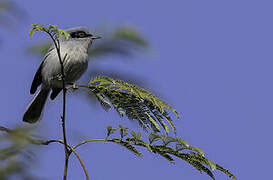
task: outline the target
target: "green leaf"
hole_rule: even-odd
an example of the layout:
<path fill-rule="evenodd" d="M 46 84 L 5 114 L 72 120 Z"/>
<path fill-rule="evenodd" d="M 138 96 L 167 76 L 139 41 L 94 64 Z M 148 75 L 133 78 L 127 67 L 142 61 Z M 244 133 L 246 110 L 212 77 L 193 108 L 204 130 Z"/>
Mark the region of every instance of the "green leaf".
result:
<path fill-rule="evenodd" d="M 176 138 L 176 142 L 177 142 L 185 146 L 186 147 L 190 147 L 190 144 L 185 140 L 180 138 Z"/>
<path fill-rule="evenodd" d="M 37 24 L 32 24 L 32 27 L 37 30 L 39 31 L 43 31 L 48 32 L 48 29 L 45 27 L 41 25 Z"/>
<path fill-rule="evenodd" d="M 189 163 L 201 173 L 204 172 L 208 175 L 214 180 L 215 180 L 215 178 L 213 174 L 210 170 L 210 169 L 205 166 L 201 163 L 196 161 L 193 161 L 189 160 Z"/>
<path fill-rule="evenodd" d="M 148 151 L 153 152 L 151 148 L 151 145 L 148 143 L 142 140 L 133 138 L 127 138 L 126 141 L 131 144 L 140 146 L 145 147 Z"/>
<path fill-rule="evenodd" d="M 142 139 L 141 138 L 141 133 L 139 132 L 137 133 L 135 138 L 138 140 Z"/>
<path fill-rule="evenodd" d="M 123 141 L 119 139 L 113 139 L 108 141 L 114 142 L 126 148 L 130 151 L 134 153 L 134 154 L 138 156 L 142 156 L 142 154 L 134 147 L 127 142 Z"/>
<path fill-rule="evenodd" d="M 136 134 L 132 129 L 131 134 L 133 137 L 134 138 L 137 140 L 141 140 L 141 133 L 139 132 Z"/>
<path fill-rule="evenodd" d="M 204 151 L 199 148 L 190 146 L 186 146 L 183 144 L 176 144 L 176 149 L 177 151 L 188 150 L 194 151 L 198 153 L 202 156 L 204 157 L 204 153 L 205 155 Z"/>
<path fill-rule="evenodd" d="M 171 156 L 166 153 L 164 153 L 158 152 L 159 156 L 160 155 L 172 163 L 174 163 L 174 160 Z"/>
<path fill-rule="evenodd" d="M 149 117 L 150 123 L 151 121 L 152 129 L 156 132 L 160 132 L 160 128 L 154 117 L 149 115 L 148 113 L 144 113 Z"/>
<path fill-rule="evenodd" d="M 111 105 L 109 101 L 107 101 L 107 99 L 102 95 L 104 94 L 98 93 L 94 93 L 101 105 L 105 111 L 108 111 L 111 107 Z"/>
<path fill-rule="evenodd" d="M 164 129 L 167 134 L 169 133 L 169 127 L 168 126 L 164 121 L 163 117 L 153 112 L 157 120 Z"/>
<path fill-rule="evenodd" d="M 136 140 L 135 136 L 136 138 L 136 134 L 132 129 L 131 134 Z"/>
<path fill-rule="evenodd" d="M 149 134 L 148 137 L 150 144 L 154 143 L 153 142 L 161 139 L 161 136 L 153 132 Z"/>
<path fill-rule="evenodd" d="M 56 37 L 59 38 L 63 35 L 65 36 L 65 39 L 69 39 L 70 35 L 69 33 L 64 30 L 58 29 L 56 29 Z"/>
<path fill-rule="evenodd" d="M 216 165 L 216 169 L 221 171 L 227 175 L 234 180 L 237 180 L 237 178 L 230 172 L 228 170 L 217 164 Z"/>
<path fill-rule="evenodd" d="M 172 129 L 174 133 L 175 134 L 176 134 L 176 130 L 175 126 L 172 121 L 170 117 L 163 114 L 163 116 L 164 116 L 166 120 L 172 128 Z M 174 110 L 174 111 L 178 118 L 181 116 Z"/>
<path fill-rule="evenodd" d="M 107 138 L 114 133 L 117 129 L 118 128 L 112 128 L 112 126 L 108 125 L 107 128 L 107 137 L 105 138 Z"/>
<path fill-rule="evenodd" d="M 212 162 L 214 161 L 208 160 L 209 166 L 212 171 L 216 170 L 216 163 Z"/>
<path fill-rule="evenodd" d="M 215 180 L 213 173 L 216 169 L 222 171 L 230 177 L 236 180 L 235 176 L 227 170 L 210 160 L 204 156 L 204 152 L 199 148 L 195 147 L 191 147 L 187 141 L 183 139 L 179 138 L 175 138 L 161 134 L 161 135 L 154 133 L 150 133 L 148 137 L 150 143 L 144 142 L 146 141 L 141 140 L 141 133 L 135 133 L 134 131 L 130 131 L 133 138 L 128 138 L 124 141 L 120 139 L 109 140 L 123 145 L 136 154 L 140 153 L 135 149 L 135 146 L 139 146 L 144 147 L 149 151 L 158 154 L 172 163 L 174 163 L 174 160 L 172 156 L 179 158 L 185 161 L 191 165 L 201 173 L 204 172 L 214 180 Z M 152 145 L 153 142 L 160 139 L 163 141 L 163 145 Z M 172 142 L 177 142 L 176 150 L 171 147 L 166 146 Z M 123 127 L 119 125 L 120 130 L 124 129 L 124 128 L 128 130 L 127 127 Z M 184 153 L 178 151 L 182 150 L 191 150 Z M 110 129 L 113 127 L 109 128 Z"/>
<path fill-rule="evenodd" d="M 48 28 L 50 31 L 58 29 L 57 28 L 57 26 L 55 25 L 51 25 L 51 23 L 48 27 Z"/>
<path fill-rule="evenodd" d="M 37 31 L 43 31 L 48 33 L 52 35 L 53 37 L 56 36 L 56 38 L 60 38 L 61 35 L 64 35 L 67 40 L 70 36 L 69 33 L 64 30 L 58 29 L 56 25 L 49 25 L 48 28 L 45 27 L 41 25 L 36 24 L 32 24 L 32 28 L 29 33 L 29 36 L 32 37 L 34 32 Z"/>
<path fill-rule="evenodd" d="M 177 115 L 177 112 L 170 106 L 150 92 L 141 88 L 140 88 L 135 85 L 127 83 L 123 81 L 114 79 L 104 76 L 100 76 L 91 80 L 89 84 L 90 89 L 95 93 L 101 93 L 111 102 L 115 109 L 119 112 L 119 109 L 123 109 L 128 118 L 133 120 L 137 120 L 142 127 L 146 129 L 152 128 L 155 132 L 159 132 L 160 130 L 158 123 L 163 127 L 166 133 L 169 133 L 169 128 L 165 121 L 170 125 L 176 134 L 176 130 L 169 116 L 165 109 L 172 111 Z"/>
<path fill-rule="evenodd" d="M 174 159 L 168 154 L 168 150 L 171 149 L 171 148 L 163 146 L 157 145 L 151 145 L 151 147 L 152 151 L 160 155 L 172 163 L 174 163 Z"/>
<path fill-rule="evenodd" d="M 188 148 L 189 146 L 190 148 L 190 144 L 185 140 L 181 138 L 175 138 L 168 136 L 166 142 L 165 146 L 166 145 L 167 145 L 173 142 L 176 142 L 180 144 L 176 144 L 176 149 L 177 151 L 182 150 L 183 150 L 184 147 Z"/>
<path fill-rule="evenodd" d="M 64 38 L 68 40 L 70 36 L 70 35 L 67 31 L 63 30 L 61 30 L 62 34 L 66 37 Z"/>
<path fill-rule="evenodd" d="M 203 165 L 208 165 L 209 167 L 209 162 L 207 158 L 204 157 L 199 154 L 194 154 L 182 153 L 173 149 L 169 147 L 158 145 L 153 145 L 152 148 L 153 150 L 158 152 L 159 151 L 162 153 L 167 153 L 175 156 L 184 160 L 190 164 L 194 167 L 200 172 L 204 172 L 208 174 L 212 179 L 215 179 L 211 171 L 206 167 Z"/>
<path fill-rule="evenodd" d="M 128 134 L 128 127 L 127 126 L 125 127 L 121 127 L 123 126 L 119 125 L 120 135 L 122 140 L 125 136 L 129 135 Z"/>
<path fill-rule="evenodd" d="M 31 39 L 33 35 L 36 30 L 37 29 L 33 28 L 29 31 L 29 36 Z"/>
<path fill-rule="evenodd" d="M 161 136 L 160 134 L 160 138 L 164 144 L 165 145 L 166 145 L 167 139 L 168 136 L 162 134 Z"/>
<path fill-rule="evenodd" d="M 195 147 L 188 147 L 189 150 L 192 150 L 197 152 L 202 156 L 204 157 L 204 153 L 205 155 L 204 151 L 199 148 Z"/>

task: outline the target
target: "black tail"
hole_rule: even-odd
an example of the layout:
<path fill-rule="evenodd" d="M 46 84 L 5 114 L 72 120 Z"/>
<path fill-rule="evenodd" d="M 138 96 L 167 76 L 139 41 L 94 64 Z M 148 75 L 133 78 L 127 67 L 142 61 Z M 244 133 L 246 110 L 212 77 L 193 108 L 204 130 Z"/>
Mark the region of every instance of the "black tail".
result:
<path fill-rule="evenodd" d="M 24 122 L 33 123 L 37 122 L 39 119 L 46 101 L 50 90 L 48 89 L 43 89 L 41 88 L 37 94 L 35 96 L 31 102 L 28 106 L 24 114 L 23 119 Z"/>

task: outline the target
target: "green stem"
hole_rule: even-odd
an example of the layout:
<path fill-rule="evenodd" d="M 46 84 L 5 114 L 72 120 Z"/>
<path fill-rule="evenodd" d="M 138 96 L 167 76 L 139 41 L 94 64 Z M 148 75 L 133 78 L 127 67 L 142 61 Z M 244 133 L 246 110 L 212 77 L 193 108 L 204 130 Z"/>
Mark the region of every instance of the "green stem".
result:
<path fill-rule="evenodd" d="M 86 168 L 80 156 L 75 149 L 76 148 L 74 148 L 68 144 L 67 145 L 67 146 L 75 155 L 78 159 L 82 167 L 86 177 L 86 180 L 89 180 L 89 176 L 87 172 Z M 65 145 L 65 143 L 64 142 L 60 140 L 57 140 L 53 142 L 57 142 Z"/>
<path fill-rule="evenodd" d="M 91 142 L 100 142 L 98 141 L 103 142 L 110 142 L 108 140 L 104 139 L 94 139 L 92 140 L 88 140 L 82 141 L 82 142 L 78 144 L 73 147 L 75 149 L 84 144 Z"/>
<path fill-rule="evenodd" d="M 71 85 L 73 86 L 70 86 L 66 87 L 66 90 L 75 89 L 75 86 Z M 88 85 L 76 85 L 76 87 L 79 87 L 90 88 Z"/>

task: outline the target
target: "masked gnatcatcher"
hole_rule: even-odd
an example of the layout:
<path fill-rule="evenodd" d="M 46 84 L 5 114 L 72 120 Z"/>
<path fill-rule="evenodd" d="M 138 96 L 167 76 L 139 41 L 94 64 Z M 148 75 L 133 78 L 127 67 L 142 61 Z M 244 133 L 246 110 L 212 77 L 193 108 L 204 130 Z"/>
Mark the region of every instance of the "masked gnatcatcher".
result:
<path fill-rule="evenodd" d="M 28 106 L 25 112 L 23 117 L 23 121 L 30 123 L 34 123 L 38 121 L 48 96 L 51 90 L 52 90 L 50 97 L 52 100 L 59 94 L 62 89 L 61 67 L 55 47 L 53 43 L 50 48 L 45 55 L 44 59 L 41 63 L 36 73 L 31 86 L 30 93 L 34 94 L 39 86 L 41 85 L 40 89 L 31 102 Z M 93 40 L 101 38 L 100 37 L 94 36 L 89 32 L 87 28 L 83 27 L 74 27 L 66 30 L 70 35 L 69 39 L 67 39 L 63 36 L 59 37 L 60 47 L 60 53 L 62 58 L 66 57 L 63 63 L 65 79 L 66 82 L 72 83 L 79 79 L 86 70 L 88 66 L 88 49 L 92 43 Z"/>

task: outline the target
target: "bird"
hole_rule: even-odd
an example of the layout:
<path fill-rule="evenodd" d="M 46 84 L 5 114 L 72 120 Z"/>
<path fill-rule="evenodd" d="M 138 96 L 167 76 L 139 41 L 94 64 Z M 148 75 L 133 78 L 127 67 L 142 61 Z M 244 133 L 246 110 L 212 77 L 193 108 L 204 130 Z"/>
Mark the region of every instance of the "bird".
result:
<path fill-rule="evenodd" d="M 39 86 L 41 86 L 37 93 L 27 107 L 25 111 L 23 117 L 23 121 L 29 123 L 34 123 L 39 120 L 45 104 L 51 91 L 50 98 L 53 101 L 62 90 L 63 86 L 61 70 L 61 65 L 58 57 L 57 50 L 53 43 L 52 43 L 39 66 L 38 70 L 35 74 L 30 90 L 30 94 L 34 94 Z M 60 49 L 60 54 L 62 58 L 66 57 L 63 62 L 64 77 L 65 83 L 73 83 L 77 80 L 83 75 L 86 70 L 88 66 L 88 50 L 94 40 L 102 38 L 101 37 L 92 35 L 87 28 L 82 26 L 73 27 L 66 30 L 70 35 L 68 39 L 63 35 L 58 38 Z"/>

